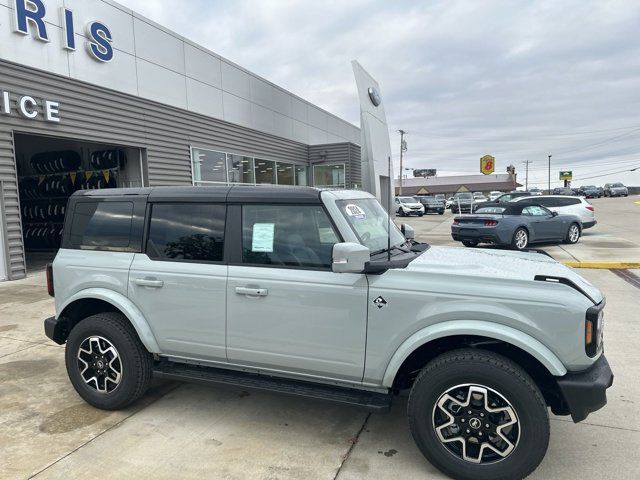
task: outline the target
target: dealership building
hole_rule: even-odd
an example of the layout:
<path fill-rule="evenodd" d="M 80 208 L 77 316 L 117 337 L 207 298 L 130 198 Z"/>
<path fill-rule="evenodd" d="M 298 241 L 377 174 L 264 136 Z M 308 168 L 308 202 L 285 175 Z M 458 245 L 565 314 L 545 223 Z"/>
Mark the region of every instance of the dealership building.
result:
<path fill-rule="evenodd" d="M 77 189 L 175 185 L 253 184 L 310 185 L 321 187 L 356 188 L 362 187 L 361 129 L 110 0 L 0 0 L 0 213 L 3 227 L 0 231 L 0 279 L 24 278 L 28 267 L 58 249 L 67 198 Z"/>

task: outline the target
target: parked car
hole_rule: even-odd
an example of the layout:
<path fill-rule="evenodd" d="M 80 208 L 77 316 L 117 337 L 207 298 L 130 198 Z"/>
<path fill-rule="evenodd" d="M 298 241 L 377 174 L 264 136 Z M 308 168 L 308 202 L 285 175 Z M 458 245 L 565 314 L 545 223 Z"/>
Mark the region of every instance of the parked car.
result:
<path fill-rule="evenodd" d="M 472 193 L 468 192 L 459 192 L 454 195 L 453 200 L 451 204 L 451 213 L 471 213 L 474 207 L 475 202 Z"/>
<path fill-rule="evenodd" d="M 499 204 L 507 203 L 511 201 L 516 198 L 530 196 L 530 192 L 520 191 L 513 191 L 515 192 L 506 193 L 501 195 L 495 199 L 491 201 L 480 203 L 474 206 L 474 209 L 483 206 L 487 206 Z"/>
<path fill-rule="evenodd" d="M 477 202 L 484 202 L 488 200 L 488 196 L 487 198 L 482 192 L 475 192 L 473 193 L 474 201 Z"/>
<path fill-rule="evenodd" d="M 443 215 L 445 211 L 445 207 L 443 203 L 436 199 L 432 197 L 418 197 L 418 199 L 423 206 L 425 214 L 431 213 L 435 213 Z"/>
<path fill-rule="evenodd" d="M 583 196 L 588 199 L 591 198 L 599 198 L 603 195 L 602 194 L 599 189 L 595 186 L 581 186 L 579 189 L 580 195 Z"/>
<path fill-rule="evenodd" d="M 545 207 L 552 211 L 563 214 L 577 215 L 580 219 L 582 229 L 587 229 L 596 225 L 597 221 L 595 217 L 595 209 L 593 205 L 588 202 L 585 198 L 576 196 L 571 197 L 560 195 L 548 195 L 540 197 L 521 197 L 513 200 L 516 202 L 534 202 Z"/>
<path fill-rule="evenodd" d="M 414 241 L 410 226 L 395 227 L 374 197 L 363 191 L 321 190 L 307 187 L 223 186 L 217 187 L 166 187 L 78 191 L 70 197 L 61 248 L 46 273 L 48 292 L 55 297 L 55 316 L 44 320 L 45 335 L 64 347 L 67 375 L 78 394 L 93 407 L 109 410 L 124 409 L 145 393 L 152 377 L 260 389 L 358 405 L 377 411 L 388 411 L 395 394 L 409 389 L 408 424 L 419 449 L 432 464 L 453 478 L 466 479 L 489 478 L 520 479 L 532 473 L 544 458 L 550 433 L 548 407 L 557 415 L 569 415 L 578 423 L 606 404 L 606 392 L 614 378 L 603 352 L 604 300 L 602 293 L 573 270 L 540 253 L 463 250 L 453 247 L 434 247 Z M 503 212 L 490 218 L 503 222 Z"/>
<path fill-rule="evenodd" d="M 607 197 L 628 196 L 628 189 L 623 184 L 618 182 L 619 183 L 609 183 L 605 184 L 604 189 L 604 196 Z"/>
<path fill-rule="evenodd" d="M 489 194 L 488 200 L 491 201 L 495 200 L 503 194 L 503 192 L 499 191 L 491 191 Z"/>
<path fill-rule="evenodd" d="M 553 195 L 564 195 L 571 196 L 575 195 L 575 192 L 570 188 L 560 187 L 558 187 L 553 189 Z"/>
<path fill-rule="evenodd" d="M 399 197 L 395 197 L 396 209 L 397 215 L 402 217 L 405 216 L 416 215 L 422 217 L 424 214 L 424 208 L 421 202 L 414 197 L 403 196 Z"/>
<path fill-rule="evenodd" d="M 535 196 L 540 196 L 544 193 L 543 192 L 540 188 L 534 187 L 530 189 L 529 190 L 530 195 Z"/>
<path fill-rule="evenodd" d="M 452 196 L 450 197 L 448 197 L 445 203 L 445 207 L 446 209 L 450 209 L 452 204 L 454 200 L 454 197 Z"/>
<path fill-rule="evenodd" d="M 603 197 L 604 195 L 604 188 L 602 187 L 597 187 L 597 189 L 599 193 L 599 198 Z"/>
<path fill-rule="evenodd" d="M 436 194 L 434 197 L 435 199 L 439 201 L 444 205 L 446 204 L 446 200 L 447 200 L 445 195 L 443 194 Z"/>
<path fill-rule="evenodd" d="M 481 243 L 486 243 L 510 247 L 516 250 L 525 250 L 531 243 L 561 241 L 570 244 L 578 243 L 582 231 L 580 219 L 575 215 L 558 214 L 530 201 L 522 201 L 494 206 L 485 206 L 478 208 L 473 215 L 455 218 L 452 227 L 452 238 L 457 241 L 461 241 L 465 246 L 474 247 Z"/>

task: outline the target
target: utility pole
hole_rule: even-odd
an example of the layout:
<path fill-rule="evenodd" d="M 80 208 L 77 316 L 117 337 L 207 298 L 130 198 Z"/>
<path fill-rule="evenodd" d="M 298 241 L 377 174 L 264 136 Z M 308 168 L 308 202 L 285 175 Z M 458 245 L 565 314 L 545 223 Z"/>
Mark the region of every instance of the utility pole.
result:
<path fill-rule="evenodd" d="M 548 193 L 551 194 L 551 161 L 552 155 L 548 155 Z"/>
<path fill-rule="evenodd" d="M 399 195 L 402 195 L 403 191 L 402 192 L 403 186 L 403 154 L 407 149 L 406 143 L 404 140 L 404 136 L 408 133 L 401 129 L 397 131 L 401 134 L 400 155 L 400 167 L 399 190 Z"/>
<path fill-rule="evenodd" d="M 525 191 L 528 191 L 528 176 L 529 164 L 534 162 L 532 161 L 527 160 L 522 162 L 526 166 L 525 181 Z"/>

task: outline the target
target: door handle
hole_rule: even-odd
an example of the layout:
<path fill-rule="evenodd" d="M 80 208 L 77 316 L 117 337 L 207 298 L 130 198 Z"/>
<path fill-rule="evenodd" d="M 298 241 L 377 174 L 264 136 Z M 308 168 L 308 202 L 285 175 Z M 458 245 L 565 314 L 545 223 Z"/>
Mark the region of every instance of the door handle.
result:
<path fill-rule="evenodd" d="M 250 296 L 256 296 L 263 297 L 268 295 L 268 290 L 264 288 L 256 288 L 240 287 L 236 287 L 235 290 L 236 294 Z"/>
<path fill-rule="evenodd" d="M 158 280 L 146 278 L 136 278 L 135 280 L 135 284 L 139 286 L 155 288 L 159 288 L 163 287 L 164 283 L 162 280 Z"/>

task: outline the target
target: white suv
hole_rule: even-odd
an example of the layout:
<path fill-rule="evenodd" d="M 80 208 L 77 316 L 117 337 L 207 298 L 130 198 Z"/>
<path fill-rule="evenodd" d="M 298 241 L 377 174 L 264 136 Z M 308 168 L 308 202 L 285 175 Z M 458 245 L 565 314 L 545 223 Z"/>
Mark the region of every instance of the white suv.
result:
<path fill-rule="evenodd" d="M 513 200 L 514 202 L 523 201 L 531 201 L 536 203 L 560 214 L 569 214 L 576 215 L 581 219 L 583 229 L 591 228 L 597 224 L 595 216 L 595 208 L 585 198 L 576 196 L 550 195 L 541 196 L 519 197 Z"/>

